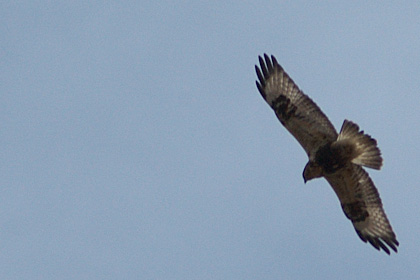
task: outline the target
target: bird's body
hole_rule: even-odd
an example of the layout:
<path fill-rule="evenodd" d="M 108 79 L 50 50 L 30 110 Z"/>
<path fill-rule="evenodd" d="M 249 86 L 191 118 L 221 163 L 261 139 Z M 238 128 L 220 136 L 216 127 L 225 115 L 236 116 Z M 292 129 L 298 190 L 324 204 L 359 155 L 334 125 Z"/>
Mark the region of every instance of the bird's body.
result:
<path fill-rule="evenodd" d="M 304 169 L 303 174 L 305 182 L 315 178 L 324 177 L 332 187 L 339 199 L 343 210 L 347 218 L 351 220 L 359 237 L 365 242 L 369 242 L 378 250 L 383 249 L 386 253 L 390 253 L 389 247 L 396 252 L 399 244 L 383 209 L 381 200 L 377 190 L 369 176 L 362 166 L 380 170 L 382 163 L 382 159 L 380 151 L 375 140 L 365 133 L 353 122 L 345 120 L 339 134 L 335 129 L 324 113 L 320 109 L 308 96 L 303 93 L 278 63 L 275 58 L 264 55 L 264 59 L 259 56 L 260 68 L 256 66 L 256 70 L 258 78 L 257 87 L 262 96 L 271 107 L 280 121 L 297 140 L 307 153 L 309 160 Z"/>

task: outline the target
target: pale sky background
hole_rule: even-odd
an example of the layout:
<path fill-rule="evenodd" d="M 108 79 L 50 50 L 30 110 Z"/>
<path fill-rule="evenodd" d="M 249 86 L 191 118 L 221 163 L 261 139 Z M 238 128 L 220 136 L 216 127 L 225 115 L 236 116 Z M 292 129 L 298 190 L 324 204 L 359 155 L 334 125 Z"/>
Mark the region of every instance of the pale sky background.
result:
<path fill-rule="evenodd" d="M 420 5 L 418 1 L 351 1 L 333 1 L 316 4 L 312 1 L 2 1 L 0 5 L 0 151 L 2 163 L 0 170 L 0 279 L 420 279 L 420 171 Z M 303 184 L 302 171 L 308 158 L 296 141 L 282 126 L 256 89 L 254 66 L 263 52 L 272 53 L 304 92 L 313 98 L 339 130 L 345 118 L 354 121 L 377 140 L 384 156 L 384 167 L 380 172 L 368 170 L 380 192 L 388 216 L 400 242 L 399 252 L 390 256 L 361 241 L 344 215 L 335 194 L 323 178 Z"/>

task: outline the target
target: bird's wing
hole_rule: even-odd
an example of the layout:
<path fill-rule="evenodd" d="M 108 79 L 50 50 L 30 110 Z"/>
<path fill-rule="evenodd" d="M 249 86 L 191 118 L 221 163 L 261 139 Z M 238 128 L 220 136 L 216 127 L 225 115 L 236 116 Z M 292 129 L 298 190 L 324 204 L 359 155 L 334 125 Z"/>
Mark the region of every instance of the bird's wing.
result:
<path fill-rule="evenodd" d="M 324 113 L 321 110 L 308 96 L 303 93 L 278 63 L 274 56 L 269 57 L 266 53 L 263 58 L 259 56 L 260 67 L 255 66 L 258 78 L 257 87 L 262 96 L 275 112 L 279 120 L 286 128 L 297 140 L 305 150 L 309 156 L 317 151 L 319 147 L 329 142 L 335 141 L 338 135 L 335 129 Z"/>
<path fill-rule="evenodd" d="M 396 252 L 399 244 L 385 213 L 382 204 L 379 194 L 373 182 L 366 171 L 358 165 L 349 163 L 347 166 L 334 173 L 325 175 L 325 177 L 334 190 L 338 197 L 345 215 L 351 220 L 358 235 L 364 242 L 368 242 L 378 250 L 383 249 L 388 255 L 390 252 L 389 247 Z"/>

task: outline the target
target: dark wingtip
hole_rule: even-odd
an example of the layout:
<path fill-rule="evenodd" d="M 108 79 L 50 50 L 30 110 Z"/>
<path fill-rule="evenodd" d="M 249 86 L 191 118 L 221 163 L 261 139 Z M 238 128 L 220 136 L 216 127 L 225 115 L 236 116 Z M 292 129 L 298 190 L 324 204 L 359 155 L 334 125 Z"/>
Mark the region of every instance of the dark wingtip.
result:
<path fill-rule="evenodd" d="M 390 255 L 391 252 L 390 251 L 388 247 L 386 246 L 387 245 L 396 253 L 398 253 L 398 250 L 396 246 L 400 245 L 399 244 L 398 241 L 394 240 L 381 239 L 377 238 L 369 238 L 368 240 L 370 244 L 378 250 L 382 249 L 386 254 Z M 387 244 L 385 246 L 384 241 Z"/>
<path fill-rule="evenodd" d="M 260 84 L 263 86 L 265 86 L 265 80 L 262 73 L 261 72 L 260 68 L 257 66 L 255 66 L 256 73 Z"/>
<path fill-rule="evenodd" d="M 378 243 L 381 248 L 389 255 L 390 255 L 390 251 L 388 247 L 387 248 L 385 244 L 382 244 L 384 243 L 380 240 L 378 240 Z"/>
<path fill-rule="evenodd" d="M 259 66 L 255 65 L 255 69 L 258 79 L 256 82 L 257 87 L 263 98 L 266 99 L 266 94 L 264 90 L 264 89 L 266 85 L 266 81 L 275 70 L 282 69 L 273 55 L 270 56 L 265 53 L 262 55 L 258 56 L 259 64 Z"/>
<path fill-rule="evenodd" d="M 265 64 L 264 59 L 260 56 L 258 56 L 259 64 L 261 68 L 264 64 Z"/>
<path fill-rule="evenodd" d="M 364 243 L 369 242 L 373 247 L 379 251 L 382 249 L 386 254 L 390 255 L 391 251 L 389 249 L 386 245 L 388 245 L 395 253 L 398 253 L 398 249 L 397 246 L 399 246 L 399 242 L 397 241 L 395 237 L 391 238 L 382 238 L 374 237 L 363 235 L 360 231 L 356 230 L 356 232 L 360 238 Z M 383 242 L 387 243 L 385 245 Z"/>
<path fill-rule="evenodd" d="M 273 56 L 275 55 L 271 55 L 271 59 L 274 66 L 276 67 L 280 66 L 279 65 L 275 57 Z"/>
<path fill-rule="evenodd" d="M 267 69 L 267 67 L 264 60 L 261 56 L 259 56 L 260 70 L 261 70 L 263 79 L 268 79 L 269 75 L 269 73 Z"/>
<path fill-rule="evenodd" d="M 273 68 L 272 61 L 271 61 L 269 56 L 266 54 L 264 54 L 265 63 L 267 67 L 268 71 L 268 73 L 272 73 L 273 72 Z"/>
<path fill-rule="evenodd" d="M 258 81 L 256 81 L 256 85 L 258 89 L 258 90 L 264 99 L 266 99 L 266 95 L 262 87 Z"/>

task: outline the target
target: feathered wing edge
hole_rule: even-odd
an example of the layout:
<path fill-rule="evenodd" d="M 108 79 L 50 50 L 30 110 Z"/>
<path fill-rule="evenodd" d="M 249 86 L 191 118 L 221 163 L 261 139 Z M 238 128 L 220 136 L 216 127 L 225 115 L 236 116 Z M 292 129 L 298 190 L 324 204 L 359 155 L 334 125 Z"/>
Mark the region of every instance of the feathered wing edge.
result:
<path fill-rule="evenodd" d="M 273 110 L 280 121 L 302 146 L 308 154 L 317 150 L 321 145 L 336 140 L 338 135 L 335 129 L 327 117 L 311 98 L 304 94 L 290 77 L 278 63 L 275 57 L 264 54 L 264 58 L 259 56 L 260 68 L 256 64 L 255 68 L 258 78 L 256 85 L 260 93 Z"/>
<path fill-rule="evenodd" d="M 394 251 L 397 252 L 397 248 L 399 245 L 390 223 L 384 211 L 380 196 L 372 180 L 366 171 L 361 166 L 353 165 L 354 175 L 358 183 L 358 186 L 356 190 L 356 197 L 361 196 L 366 204 L 367 212 L 369 213 L 369 217 L 364 221 L 352 221 L 354 225 L 356 232 L 363 242 L 368 242 L 378 250 L 383 249 L 389 256 L 390 252 L 387 245 Z"/>
<path fill-rule="evenodd" d="M 351 220 L 357 234 L 364 243 L 369 242 L 377 251 L 381 249 L 389 255 L 390 251 L 389 248 L 396 252 L 399 243 L 387 217 L 383 209 L 382 203 L 378 192 L 373 182 L 366 171 L 361 167 L 355 164 L 350 164 L 336 173 L 325 177 L 336 193 L 341 203 L 343 211 L 347 218 Z"/>

